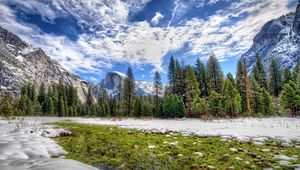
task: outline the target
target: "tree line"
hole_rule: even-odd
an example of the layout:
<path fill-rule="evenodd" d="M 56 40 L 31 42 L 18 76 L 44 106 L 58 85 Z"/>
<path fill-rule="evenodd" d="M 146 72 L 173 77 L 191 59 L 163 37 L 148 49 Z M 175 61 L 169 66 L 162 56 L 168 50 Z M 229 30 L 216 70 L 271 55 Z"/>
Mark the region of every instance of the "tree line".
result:
<path fill-rule="evenodd" d="M 126 77 L 118 95 L 113 95 L 108 93 L 103 84 L 100 85 L 98 96 L 94 97 L 92 87 L 89 87 L 86 96 L 86 101 L 82 103 L 79 99 L 76 88 L 71 85 L 65 85 L 61 79 L 58 84 L 47 87 L 43 84 L 37 88 L 34 84 L 26 83 L 21 90 L 21 97 L 15 101 L 11 96 L 5 95 L 0 96 L 0 115 L 5 116 L 15 115 L 20 116 L 104 116 L 155 117 L 166 118 L 183 117 L 204 118 L 235 117 L 248 115 L 257 116 L 271 116 L 288 113 L 295 117 L 299 112 L 300 108 L 300 69 L 299 60 L 294 69 L 284 68 L 283 70 L 276 59 L 270 60 L 269 70 L 266 71 L 261 57 L 257 54 L 255 63 L 251 69 L 251 74 L 245 75 L 245 65 L 241 59 L 237 63 L 237 71 L 235 77 L 230 73 L 224 76 L 219 61 L 213 53 L 209 58 L 206 64 L 198 58 L 194 66 L 188 65 L 171 56 L 168 68 L 168 85 L 164 87 L 162 84 L 160 73 L 156 71 L 153 76 L 154 84 L 153 95 L 145 96 L 138 95 L 135 90 L 135 83 L 134 74 L 129 66 Z M 247 98 L 249 104 L 247 108 Z"/>

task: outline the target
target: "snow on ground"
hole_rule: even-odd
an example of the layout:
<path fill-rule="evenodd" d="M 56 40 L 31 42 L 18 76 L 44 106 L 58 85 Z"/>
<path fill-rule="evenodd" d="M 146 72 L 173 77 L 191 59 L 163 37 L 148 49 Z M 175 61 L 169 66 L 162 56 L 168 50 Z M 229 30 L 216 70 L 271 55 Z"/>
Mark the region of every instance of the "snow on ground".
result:
<path fill-rule="evenodd" d="M 23 170 L 32 169 L 67 169 L 97 169 L 88 165 L 72 160 L 63 159 L 62 155 L 66 154 L 62 147 L 56 144 L 53 140 L 47 137 L 54 137 L 59 135 L 63 133 L 68 134 L 69 132 L 62 129 L 57 128 L 47 125 L 43 125 L 31 118 L 32 121 L 24 121 L 16 120 L 12 121 L 4 120 L 0 120 L 0 169 L 8 170 L 19 169 Z"/>
<path fill-rule="evenodd" d="M 250 118 L 228 119 L 223 119 L 208 121 L 197 119 L 134 119 L 130 118 L 126 119 L 115 119 L 93 118 L 68 118 L 46 117 L 24 117 L 27 122 L 32 122 L 36 121 L 46 123 L 46 122 L 69 121 L 73 121 L 77 123 L 101 125 L 114 125 L 122 128 L 143 130 L 147 130 L 155 132 L 166 132 L 171 131 L 180 132 L 184 135 L 194 134 L 200 136 L 220 136 L 222 139 L 227 140 L 234 138 L 241 142 L 245 142 L 252 141 L 258 145 L 269 139 L 276 139 L 280 141 L 284 144 L 288 144 L 292 141 L 300 142 L 300 118 L 274 117 L 276 118 Z"/>
<path fill-rule="evenodd" d="M 193 134 L 200 136 L 219 136 L 223 138 L 233 138 L 238 140 L 242 142 L 246 142 L 251 140 L 258 144 L 262 143 L 266 140 L 271 139 L 275 139 L 279 140 L 284 143 L 288 143 L 291 141 L 295 141 L 300 142 L 300 118 L 281 118 L 251 118 L 229 119 L 225 119 L 209 121 L 205 121 L 197 119 L 179 119 L 175 120 L 149 119 L 142 120 L 138 119 L 110 119 L 88 118 L 72 118 L 72 120 L 78 123 L 88 124 L 111 125 L 115 125 L 124 128 L 134 129 L 155 131 L 162 132 L 172 131 L 181 132 L 186 135 Z"/>

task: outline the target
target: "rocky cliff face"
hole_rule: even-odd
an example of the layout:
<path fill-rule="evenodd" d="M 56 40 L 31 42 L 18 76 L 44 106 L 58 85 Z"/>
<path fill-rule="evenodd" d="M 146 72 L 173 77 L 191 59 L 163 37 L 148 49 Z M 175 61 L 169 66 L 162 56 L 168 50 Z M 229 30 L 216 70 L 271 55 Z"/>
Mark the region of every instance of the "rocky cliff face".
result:
<path fill-rule="evenodd" d="M 126 75 L 122 73 L 118 72 L 108 72 L 106 76 L 102 81 L 104 88 L 106 88 L 109 93 L 113 95 L 117 95 L 120 93 L 120 89 L 122 88 Z M 136 89 L 135 89 L 137 94 L 140 95 L 152 95 L 154 87 L 154 84 L 150 82 L 144 81 L 135 81 Z"/>
<path fill-rule="evenodd" d="M 281 66 L 291 68 L 295 66 L 297 61 L 300 57 L 300 4 L 298 4 L 296 12 L 288 14 L 277 19 L 272 20 L 268 22 L 264 25 L 259 33 L 254 38 L 252 47 L 244 54 L 243 53 L 242 58 L 246 58 L 248 63 L 247 62 L 247 67 L 250 72 L 252 67 L 255 62 L 255 56 L 257 52 L 264 62 L 264 63 L 267 68 L 272 58 L 276 58 L 280 63 Z"/>
<path fill-rule="evenodd" d="M 67 71 L 56 61 L 47 56 L 42 49 L 34 47 L 20 39 L 19 37 L 4 29 L 0 27 L 0 91 L 12 94 L 17 96 L 20 92 L 21 86 L 28 82 L 36 83 L 36 85 L 41 85 L 42 81 L 46 85 L 56 84 L 62 79 L 65 84 L 72 85 L 77 88 L 78 94 L 81 101 L 83 102 L 86 100 L 86 96 L 89 84 L 72 74 Z"/>

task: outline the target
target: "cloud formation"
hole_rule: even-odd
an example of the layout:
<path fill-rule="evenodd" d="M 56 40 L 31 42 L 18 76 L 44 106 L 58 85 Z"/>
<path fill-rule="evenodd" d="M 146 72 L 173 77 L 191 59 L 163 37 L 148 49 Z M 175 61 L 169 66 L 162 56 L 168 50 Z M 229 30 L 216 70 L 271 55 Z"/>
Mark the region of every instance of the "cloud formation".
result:
<path fill-rule="evenodd" d="M 160 12 L 156 12 L 154 17 L 152 18 L 151 22 L 153 25 L 157 25 L 162 18 L 164 17 Z"/>
<path fill-rule="evenodd" d="M 44 49 L 50 56 L 57 60 L 70 71 L 82 73 L 100 73 L 103 68 L 111 68 L 113 62 L 126 62 L 132 64 L 141 65 L 148 64 L 153 66 L 158 70 L 163 71 L 163 58 L 170 52 L 179 50 L 187 46 L 185 56 L 193 55 L 206 56 L 213 52 L 222 60 L 232 57 L 236 57 L 242 54 L 251 46 L 253 37 L 258 33 L 263 24 L 272 19 L 288 13 L 294 10 L 287 7 L 290 0 L 261 0 L 257 1 L 249 0 L 243 0 L 232 3 L 224 9 L 217 11 L 212 15 L 205 18 L 195 17 L 187 20 L 183 19 L 181 24 L 173 27 L 172 23 L 175 16 L 184 15 L 182 12 L 191 5 L 201 8 L 205 8 L 205 5 L 212 5 L 218 2 L 217 0 L 211 0 L 207 2 L 200 0 L 194 0 L 184 4 L 180 1 L 174 1 L 172 8 L 171 18 L 168 22 L 166 27 L 152 27 L 159 23 L 164 16 L 158 12 L 155 13 L 153 18 L 149 21 L 129 22 L 130 14 L 137 13 L 142 10 L 150 0 L 132 0 L 124 1 L 120 0 L 108 1 L 99 1 L 95 0 L 85 1 L 68 0 L 70 1 L 55 0 L 35 1 L 3 0 L 0 4 L 0 25 L 9 30 L 19 35 L 24 39 L 29 42 Z M 47 33 L 43 32 L 38 26 L 20 21 L 16 16 L 16 12 L 9 5 L 14 5 L 26 13 L 33 14 L 39 14 L 43 21 L 54 24 L 56 18 L 71 16 L 75 18 L 82 29 L 87 31 L 79 35 L 77 41 L 72 41 L 66 36 Z"/>

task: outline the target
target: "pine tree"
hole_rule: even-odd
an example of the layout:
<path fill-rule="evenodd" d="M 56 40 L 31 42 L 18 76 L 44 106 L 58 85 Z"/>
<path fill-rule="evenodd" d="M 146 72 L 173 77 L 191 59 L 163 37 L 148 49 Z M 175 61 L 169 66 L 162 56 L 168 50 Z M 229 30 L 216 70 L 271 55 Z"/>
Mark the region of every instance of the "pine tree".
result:
<path fill-rule="evenodd" d="M 256 81 L 260 86 L 261 87 L 265 87 L 263 88 L 268 89 L 267 77 L 266 74 L 263 63 L 259 55 L 260 54 L 256 54 L 256 62 L 254 67 L 253 68 L 252 72 L 253 76 Z"/>
<path fill-rule="evenodd" d="M 207 116 L 208 112 L 208 106 L 207 102 L 203 99 L 199 97 L 197 99 L 193 101 L 193 104 L 192 111 L 195 116 L 200 118 L 202 116 Z"/>
<path fill-rule="evenodd" d="M 175 60 L 176 65 L 175 63 L 176 68 L 175 72 L 175 76 L 174 89 L 173 94 L 175 94 L 182 97 L 185 102 L 184 90 L 185 86 L 184 82 L 185 84 L 184 76 L 185 78 L 184 63 L 180 64 L 178 60 Z"/>
<path fill-rule="evenodd" d="M 195 71 L 197 78 L 197 79 L 199 83 L 199 87 L 201 95 L 202 96 L 208 96 L 208 87 L 207 83 L 206 70 L 205 66 L 201 61 L 199 58 L 196 61 Z"/>
<path fill-rule="evenodd" d="M 162 117 L 168 118 L 168 117 L 172 118 L 177 117 L 184 117 L 185 115 L 185 108 L 183 100 L 179 96 L 171 94 L 172 95 L 165 96 L 163 104 L 163 108 L 164 116 Z"/>
<path fill-rule="evenodd" d="M 230 73 L 229 72 L 226 76 L 226 80 L 229 80 L 234 87 L 236 86 L 235 79 L 234 79 L 232 74 Z"/>
<path fill-rule="evenodd" d="M 39 88 L 38 99 L 39 103 L 42 104 L 45 102 L 46 98 L 46 92 L 45 85 L 46 84 L 42 83 Z"/>
<path fill-rule="evenodd" d="M 47 102 L 46 100 L 47 105 L 46 103 L 46 107 L 45 111 L 47 115 L 54 116 L 54 112 L 55 113 L 53 101 L 51 97 L 48 97 Z"/>
<path fill-rule="evenodd" d="M 65 104 L 62 96 L 61 98 L 60 96 L 57 110 L 58 112 L 58 116 L 61 117 L 65 116 Z"/>
<path fill-rule="evenodd" d="M 141 110 L 142 116 L 153 116 L 152 113 L 152 108 L 151 101 L 148 99 L 144 99 L 142 103 L 142 107 Z"/>
<path fill-rule="evenodd" d="M 283 81 L 283 85 L 287 84 L 294 79 L 292 79 L 292 74 L 290 70 L 287 68 L 284 69 Z"/>
<path fill-rule="evenodd" d="M 299 109 L 300 105 L 300 96 L 298 93 L 297 95 L 296 87 L 297 87 L 295 83 L 291 81 L 290 82 L 285 84 L 282 91 L 280 95 L 281 103 L 282 107 L 286 109 L 290 109 L 290 110 L 292 117 L 296 116 L 297 110 Z"/>
<path fill-rule="evenodd" d="M 241 108 L 243 113 L 247 111 L 246 96 L 245 92 L 246 92 L 244 75 L 243 72 L 244 68 L 242 60 L 239 60 L 237 64 L 236 82 L 236 88 L 238 91 L 241 97 Z"/>
<path fill-rule="evenodd" d="M 175 86 L 174 88 L 175 82 L 175 77 L 176 69 L 176 65 L 175 60 L 173 56 L 171 56 L 168 68 L 168 75 L 169 83 L 171 90 L 172 93 L 174 93 L 175 89 L 174 90 Z"/>
<path fill-rule="evenodd" d="M 220 117 L 223 116 L 222 109 L 222 96 L 216 92 L 215 91 L 211 91 L 209 96 L 208 99 L 208 106 L 209 106 L 208 110 L 210 114 L 216 117 Z"/>
<path fill-rule="evenodd" d="M 269 85 L 271 94 L 275 96 L 279 96 L 282 86 L 282 75 L 278 61 L 274 59 L 272 59 L 270 63 L 269 70 Z"/>
<path fill-rule="evenodd" d="M 90 107 L 94 104 L 94 101 L 92 92 L 92 88 L 90 85 L 88 88 L 88 91 L 86 99 L 86 104 L 89 108 Z"/>
<path fill-rule="evenodd" d="M 207 65 L 207 77 L 209 86 L 211 91 L 215 91 L 219 93 L 222 91 L 223 81 L 223 77 L 224 77 L 222 72 L 221 69 L 220 65 L 217 59 L 213 53 L 212 55 L 210 55 Z"/>
<path fill-rule="evenodd" d="M 234 87 L 230 79 L 227 79 L 225 82 L 225 84 L 223 90 L 223 98 L 225 99 L 224 102 L 224 108 L 225 112 L 229 114 L 230 117 L 236 117 L 241 111 L 241 98 L 238 92 Z"/>
<path fill-rule="evenodd" d="M 250 82 L 249 93 L 251 104 L 251 109 L 253 112 L 254 113 L 262 113 L 262 104 L 263 106 L 262 102 L 263 98 L 262 99 L 261 89 L 260 85 L 257 83 L 255 79 L 251 79 Z"/>
<path fill-rule="evenodd" d="M 0 115 L 5 117 L 9 117 L 13 115 L 13 106 L 12 97 L 10 96 L 5 96 L 3 100 L 1 101 L 0 108 Z"/>
<path fill-rule="evenodd" d="M 200 93 L 199 86 L 197 79 L 197 78 L 193 69 L 191 66 L 187 66 L 186 68 L 185 81 L 186 86 L 185 87 L 185 95 L 187 103 L 187 108 L 188 114 L 191 114 L 193 103 L 196 99 L 200 97 Z"/>
<path fill-rule="evenodd" d="M 261 95 L 262 93 L 262 114 L 270 116 L 275 115 L 276 111 L 274 104 L 272 100 L 272 98 L 266 89 L 262 88 Z"/>
<path fill-rule="evenodd" d="M 134 77 L 131 68 L 129 67 L 127 71 L 127 76 L 124 81 L 123 92 L 123 101 L 124 105 L 125 113 L 126 116 L 130 116 L 132 113 L 133 104 L 135 95 L 135 86 Z"/>
<path fill-rule="evenodd" d="M 140 97 L 136 97 L 135 102 L 134 100 L 133 111 L 133 116 L 138 117 L 140 117 L 142 113 L 142 101 Z"/>
<path fill-rule="evenodd" d="M 157 116 L 161 113 L 160 112 L 161 96 L 163 95 L 162 92 L 162 88 L 163 88 L 162 86 L 160 74 L 157 70 L 154 74 L 154 94 L 153 98 L 154 104 L 154 110 L 155 116 Z"/>
<path fill-rule="evenodd" d="M 110 99 L 109 105 L 110 109 L 110 114 L 108 115 L 112 116 L 116 116 L 118 114 L 117 105 L 117 100 L 115 96 L 111 96 L 109 97 Z"/>

